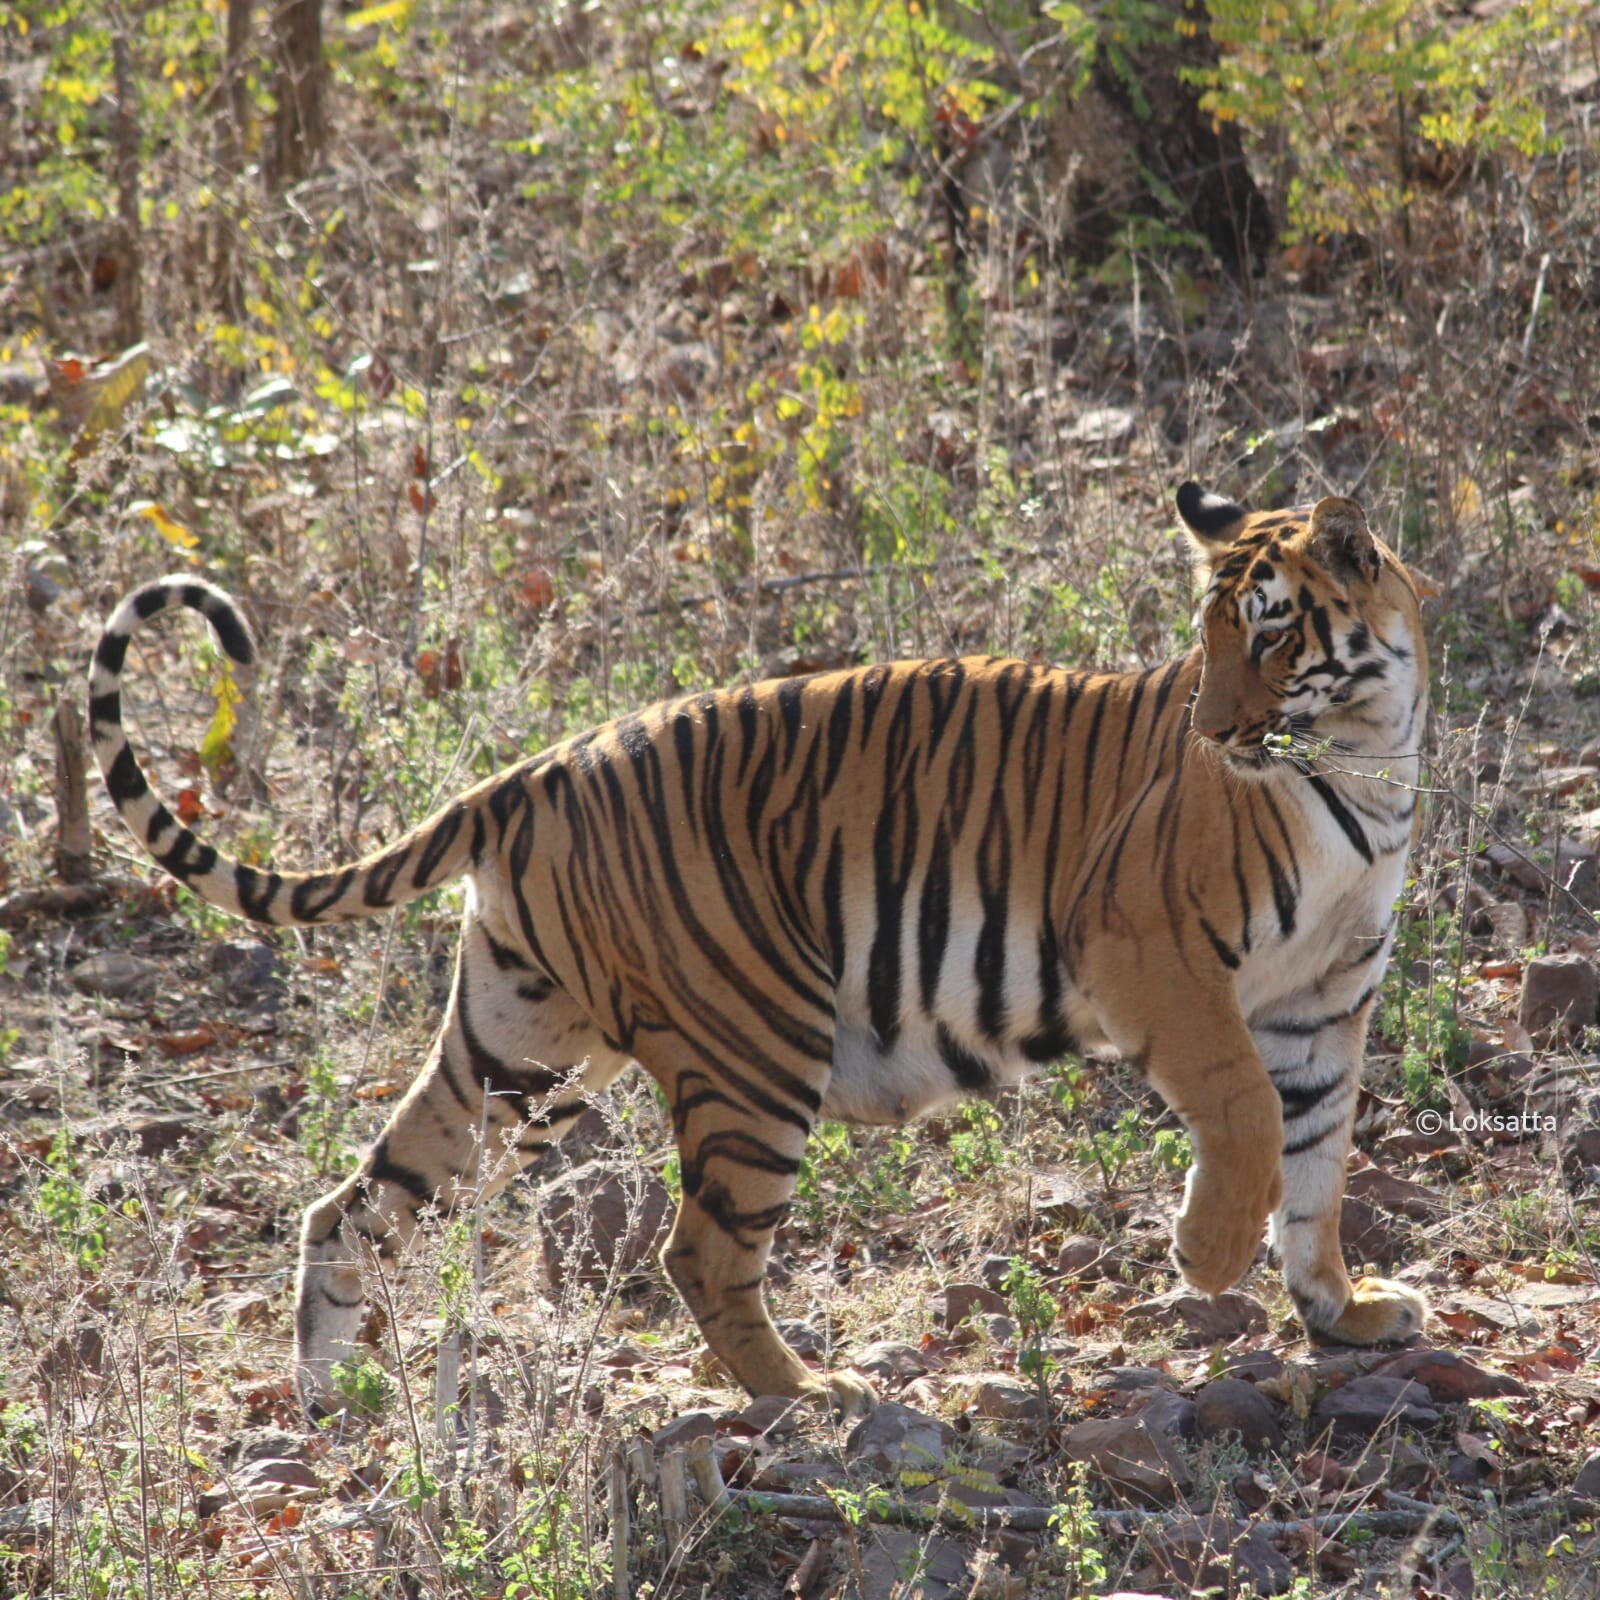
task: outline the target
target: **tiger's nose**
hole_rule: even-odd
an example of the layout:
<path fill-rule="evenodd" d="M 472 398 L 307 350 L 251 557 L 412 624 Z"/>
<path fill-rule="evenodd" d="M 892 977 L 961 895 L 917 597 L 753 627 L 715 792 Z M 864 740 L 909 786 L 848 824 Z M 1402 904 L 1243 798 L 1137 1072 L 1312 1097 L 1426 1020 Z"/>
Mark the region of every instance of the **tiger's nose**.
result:
<path fill-rule="evenodd" d="M 1227 743 L 1236 730 L 1234 723 L 1222 721 L 1215 717 L 1202 717 L 1197 714 L 1192 721 L 1193 730 L 1203 738 L 1222 744 Z"/>

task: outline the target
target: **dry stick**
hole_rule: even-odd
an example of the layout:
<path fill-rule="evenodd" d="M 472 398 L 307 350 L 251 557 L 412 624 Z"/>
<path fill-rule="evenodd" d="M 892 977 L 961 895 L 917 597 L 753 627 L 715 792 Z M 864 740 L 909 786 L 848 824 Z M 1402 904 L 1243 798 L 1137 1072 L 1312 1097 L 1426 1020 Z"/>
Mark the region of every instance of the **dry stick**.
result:
<path fill-rule="evenodd" d="M 51 723 L 55 748 L 56 782 L 55 800 L 58 819 L 56 874 L 67 884 L 82 884 L 90 878 L 92 867 L 92 843 L 87 794 L 85 746 L 82 716 L 76 697 L 69 695 L 60 700 Z"/>
<path fill-rule="evenodd" d="M 666 1540 L 668 1563 L 678 1558 L 688 1531 L 689 1515 L 686 1471 L 686 1451 L 681 1447 L 674 1447 L 664 1453 L 659 1464 L 659 1502 Z"/>
<path fill-rule="evenodd" d="M 888 1500 L 869 1504 L 858 1521 L 916 1528 L 940 1527 L 953 1531 L 995 1531 L 1046 1532 L 1070 1512 L 1064 1506 L 975 1509 L 925 1505 Z M 1271 1539 L 1310 1528 L 1319 1533 L 1361 1532 L 1386 1537 L 1409 1535 L 1431 1527 L 1454 1534 L 1463 1531 L 1459 1517 L 1448 1509 L 1414 1501 L 1387 1509 L 1324 1512 L 1307 1518 L 1249 1523 L 1250 1529 Z M 778 1516 L 843 1523 L 850 1520 L 833 1500 L 820 1496 L 727 1489 L 724 1501 L 755 1516 Z M 1127 1510 L 1094 1510 L 1090 1514 L 1099 1525 L 1124 1534 L 1184 1525 L 1195 1519 L 1191 1513 Z"/>
<path fill-rule="evenodd" d="M 619 1445 L 613 1449 L 608 1463 L 607 1500 L 611 1540 L 613 1589 L 616 1600 L 629 1600 L 633 1592 L 629 1573 L 630 1529 L 627 1484 L 627 1466 L 623 1448 Z"/>

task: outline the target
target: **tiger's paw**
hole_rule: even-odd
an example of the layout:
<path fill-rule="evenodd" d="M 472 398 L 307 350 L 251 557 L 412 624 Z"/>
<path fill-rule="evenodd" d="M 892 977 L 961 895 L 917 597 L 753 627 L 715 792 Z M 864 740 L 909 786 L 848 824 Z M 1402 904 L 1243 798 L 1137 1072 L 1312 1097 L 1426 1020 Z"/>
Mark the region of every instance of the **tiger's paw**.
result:
<path fill-rule="evenodd" d="M 834 1416 L 848 1420 L 854 1420 L 868 1415 L 877 1407 L 876 1393 L 867 1381 L 855 1373 L 846 1371 L 834 1371 L 808 1384 L 801 1397 L 827 1406 Z"/>
<path fill-rule="evenodd" d="M 1187 1196 L 1175 1224 L 1173 1257 L 1187 1285 L 1213 1296 L 1231 1288 L 1251 1266 L 1259 1249 L 1268 1217 L 1281 1197 L 1281 1179 L 1275 1171 L 1247 1192 L 1220 1192 L 1207 1182 L 1205 1173 L 1191 1168 Z"/>
<path fill-rule="evenodd" d="M 1352 1296 L 1337 1317 L 1327 1321 L 1306 1319 L 1308 1327 L 1324 1337 L 1349 1345 L 1375 1345 L 1402 1341 L 1422 1331 L 1427 1315 L 1427 1303 L 1420 1294 L 1399 1282 L 1366 1276 L 1352 1284 Z"/>

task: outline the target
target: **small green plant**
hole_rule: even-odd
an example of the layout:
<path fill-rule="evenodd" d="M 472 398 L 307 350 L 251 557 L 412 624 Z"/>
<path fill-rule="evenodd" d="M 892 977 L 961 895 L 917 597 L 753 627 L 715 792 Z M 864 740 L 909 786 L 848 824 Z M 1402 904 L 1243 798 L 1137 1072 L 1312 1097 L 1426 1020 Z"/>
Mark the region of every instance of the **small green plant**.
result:
<path fill-rule="evenodd" d="M 7 1061 L 20 1036 L 20 1030 L 0 1026 L 0 1066 Z M 0 977 L 4 977 L 7 973 L 12 945 L 11 935 L 0 930 Z"/>
<path fill-rule="evenodd" d="M 1047 1415 L 1051 1414 L 1049 1385 L 1057 1367 L 1056 1358 L 1044 1348 L 1044 1342 L 1057 1323 L 1060 1312 L 1059 1302 L 1047 1291 L 1035 1268 L 1022 1257 L 1013 1257 L 1002 1285 L 1018 1327 L 1020 1348 L 1017 1369 L 1037 1385 Z"/>
<path fill-rule="evenodd" d="M 347 1113 L 345 1097 L 340 1090 L 333 1064 L 328 1055 L 318 1053 L 308 1068 L 299 1119 L 299 1141 L 319 1175 L 339 1174 L 353 1169 L 359 1157 L 342 1136 Z"/>
<path fill-rule="evenodd" d="M 1087 1465 L 1081 1462 L 1072 1464 L 1068 1485 L 1060 1497 L 1052 1523 L 1057 1557 L 1064 1567 L 1069 1593 L 1081 1600 L 1101 1590 L 1109 1575 L 1107 1558 L 1100 1542 L 1100 1530 L 1093 1514 L 1094 1508 L 1087 1490 Z"/>
<path fill-rule="evenodd" d="M 1008 1148 L 1002 1136 L 1003 1122 L 998 1111 L 987 1101 L 973 1100 L 962 1103 L 958 1113 L 962 1126 L 951 1134 L 949 1144 L 951 1164 L 959 1180 L 971 1180 L 1001 1164 L 1005 1158 Z"/>
<path fill-rule="evenodd" d="M 334 1364 L 331 1373 L 332 1386 L 350 1405 L 353 1410 L 363 1415 L 379 1416 L 388 1408 L 394 1393 L 393 1382 L 380 1363 L 367 1352 L 359 1352 L 349 1360 Z"/>
<path fill-rule="evenodd" d="M 41 1213 L 54 1232 L 59 1243 L 87 1274 L 97 1271 L 106 1256 L 108 1207 L 88 1194 L 76 1173 L 65 1128 L 58 1131 L 46 1160 L 46 1171 L 38 1186 L 37 1201 Z"/>

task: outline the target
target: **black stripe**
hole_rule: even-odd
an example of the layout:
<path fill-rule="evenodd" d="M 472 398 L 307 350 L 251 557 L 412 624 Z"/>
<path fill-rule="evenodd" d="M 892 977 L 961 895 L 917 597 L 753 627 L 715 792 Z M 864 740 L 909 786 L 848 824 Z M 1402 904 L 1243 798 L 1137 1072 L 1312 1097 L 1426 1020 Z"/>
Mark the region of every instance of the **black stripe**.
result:
<path fill-rule="evenodd" d="M 980 1095 L 993 1087 L 996 1077 L 987 1063 L 962 1045 L 942 1022 L 936 1029 L 937 1046 L 941 1059 L 959 1087 L 965 1092 Z"/>
<path fill-rule="evenodd" d="M 1368 864 L 1372 864 L 1374 860 L 1373 850 L 1361 826 L 1338 798 L 1328 781 L 1319 775 L 1312 775 L 1308 780 L 1312 788 L 1319 796 L 1351 844 Z"/>
<path fill-rule="evenodd" d="M 254 867 L 235 862 L 234 867 L 235 893 L 244 915 L 257 922 L 275 924 L 276 920 L 271 911 L 271 906 L 281 887 L 283 880 L 277 873 L 259 871 Z"/>
<path fill-rule="evenodd" d="M 419 889 L 429 886 L 433 875 L 459 833 L 465 813 L 461 803 L 454 803 L 439 821 L 423 850 L 412 878 L 413 886 Z"/>
<path fill-rule="evenodd" d="M 148 784 L 130 747 L 124 742 L 105 777 L 108 790 L 114 802 L 120 807 L 145 795 L 148 791 Z"/>
<path fill-rule="evenodd" d="M 165 582 L 158 581 L 142 588 L 132 597 L 135 610 L 140 619 L 146 621 L 160 612 L 169 604 L 169 592 Z"/>
<path fill-rule="evenodd" d="M 105 632 L 96 645 L 94 664 L 115 676 L 119 676 L 123 669 L 130 638 L 128 634 Z"/>
<path fill-rule="evenodd" d="M 1199 919 L 1200 926 L 1218 957 L 1229 970 L 1236 970 L 1240 964 L 1239 956 L 1223 941 L 1207 919 L 1202 915 Z"/>
<path fill-rule="evenodd" d="M 315 922 L 346 893 L 355 876 L 354 868 L 347 868 L 337 873 L 314 873 L 296 884 L 290 895 L 290 912 L 296 920 L 302 922 Z"/>

